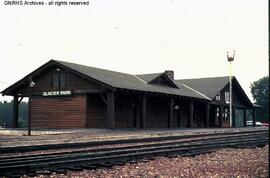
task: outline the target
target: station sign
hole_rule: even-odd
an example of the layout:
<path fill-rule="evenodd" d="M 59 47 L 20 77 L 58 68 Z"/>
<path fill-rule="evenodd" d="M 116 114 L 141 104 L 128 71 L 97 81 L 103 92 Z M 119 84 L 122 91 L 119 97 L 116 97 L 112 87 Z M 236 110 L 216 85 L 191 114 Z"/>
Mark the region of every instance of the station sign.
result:
<path fill-rule="evenodd" d="M 70 90 L 66 90 L 62 91 L 50 91 L 42 92 L 42 96 L 46 97 L 53 96 L 68 96 L 72 95 L 72 91 Z"/>

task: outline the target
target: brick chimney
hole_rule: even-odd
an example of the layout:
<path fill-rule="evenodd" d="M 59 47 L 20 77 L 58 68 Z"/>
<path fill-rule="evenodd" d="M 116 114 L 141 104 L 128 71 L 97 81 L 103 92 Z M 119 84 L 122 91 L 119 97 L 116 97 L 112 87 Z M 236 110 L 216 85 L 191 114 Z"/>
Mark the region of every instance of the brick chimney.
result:
<path fill-rule="evenodd" d="M 174 80 L 174 71 L 172 70 L 165 70 L 164 74 L 170 78 L 172 80 Z"/>

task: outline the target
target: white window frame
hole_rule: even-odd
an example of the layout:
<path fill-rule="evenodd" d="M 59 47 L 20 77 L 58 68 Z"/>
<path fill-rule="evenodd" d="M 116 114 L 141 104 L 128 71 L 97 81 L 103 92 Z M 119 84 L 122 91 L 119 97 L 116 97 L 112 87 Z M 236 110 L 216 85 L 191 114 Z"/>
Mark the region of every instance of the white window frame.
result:
<path fill-rule="evenodd" d="M 220 94 L 219 92 L 216 96 L 216 100 L 219 101 L 220 101 Z"/>
<path fill-rule="evenodd" d="M 230 103 L 230 93 L 227 91 L 225 91 L 224 94 L 225 101 L 227 104 Z"/>

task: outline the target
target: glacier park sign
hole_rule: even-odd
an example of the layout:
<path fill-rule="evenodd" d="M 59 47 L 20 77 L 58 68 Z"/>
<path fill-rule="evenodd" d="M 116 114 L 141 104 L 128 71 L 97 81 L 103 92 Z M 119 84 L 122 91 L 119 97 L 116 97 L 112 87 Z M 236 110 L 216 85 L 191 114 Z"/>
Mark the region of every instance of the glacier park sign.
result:
<path fill-rule="evenodd" d="M 67 90 L 63 91 L 50 91 L 42 92 L 42 96 L 46 97 L 51 96 L 68 96 L 72 95 L 72 91 L 70 90 Z"/>

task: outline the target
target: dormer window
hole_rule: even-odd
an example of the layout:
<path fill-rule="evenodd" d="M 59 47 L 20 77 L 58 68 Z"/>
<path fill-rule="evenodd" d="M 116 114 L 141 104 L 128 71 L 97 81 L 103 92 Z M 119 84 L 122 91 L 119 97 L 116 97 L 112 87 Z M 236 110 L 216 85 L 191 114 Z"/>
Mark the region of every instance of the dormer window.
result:
<path fill-rule="evenodd" d="M 219 92 L 216 96 L 216 100 L 219 101 L 220 101 L 220 94 Z"/>

